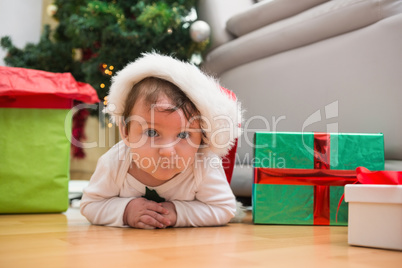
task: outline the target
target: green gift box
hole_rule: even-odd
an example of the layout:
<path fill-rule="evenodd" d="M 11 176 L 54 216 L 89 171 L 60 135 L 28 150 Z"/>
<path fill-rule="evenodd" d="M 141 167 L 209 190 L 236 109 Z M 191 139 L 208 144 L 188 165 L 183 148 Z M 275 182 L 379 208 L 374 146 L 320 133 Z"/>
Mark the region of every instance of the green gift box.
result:
<path fill-rule="evenodd" d="M 0 213 L 41 213 L 62 212 L 68 209 L 68 190 L 71 138 L 72 107 L 73 99 L 89 103 L 99 102 L 96 92 L 90 85 L 75 81 L 70 73 L 51 73 L 42 71 L 19 68 L 5 67 L 0 66 L 0 205 Z"/>
<path fill-rule="evenodd" d="M 310 132 L 304 133 L 282 132 L 256 132 L 255 137 L 254 179 L 252 200 L 253 208 L 253 221 L 257 224 L 284 224 L 307 225 L 348 225 L 348 207 L 346 202 L 340 202 L 344 192 L 344 185 L 356 182 L 356 176 L 355 169 L 361 165 L 371 170 L 384 170 L 384 143 L 383 134 L 343 133 L 316 133 Z"/>

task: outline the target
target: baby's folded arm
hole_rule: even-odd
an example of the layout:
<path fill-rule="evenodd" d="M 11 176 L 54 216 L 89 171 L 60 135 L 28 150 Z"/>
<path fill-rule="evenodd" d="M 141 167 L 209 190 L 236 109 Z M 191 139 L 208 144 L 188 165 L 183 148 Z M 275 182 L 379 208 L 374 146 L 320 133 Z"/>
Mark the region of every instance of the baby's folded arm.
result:
<path fill-rule="evenodd" d="M 192 226 L 196 227 L 207 226 L 215 226 L 224 225 L 228 223 L 233 217 L 235 213 L 235 209 L 229 204 L 209 204 L 202 202 L 198 200 L 190 201 L 179 201 L 175 200 L 177 201 L 172 201 L 176 207 L 177 215 L 177 221 L 175 227 L 183 227 Z"/>
<path fill-rule="evenodd" d="M 127 205 L 133 198 L 112 197 L 98 200 L 92 200 L 89 198 L 84 196 L 81 202 L 81 212 L 92 224 L 113 226 L 120 227 L 124 226 L 123 218 L 124 210 Z"/>

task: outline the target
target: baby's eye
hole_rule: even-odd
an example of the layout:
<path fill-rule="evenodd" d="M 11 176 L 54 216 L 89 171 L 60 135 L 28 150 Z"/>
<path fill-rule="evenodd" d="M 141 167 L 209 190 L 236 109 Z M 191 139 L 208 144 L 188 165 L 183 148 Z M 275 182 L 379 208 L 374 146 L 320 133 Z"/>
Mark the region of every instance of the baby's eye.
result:
<path fill-rule="evenodd" d="M 145 134 L 149 137 L 154 137 L 158 136 L 158 132 L 157 134 L 156 130 L 153 129 L 149 129 L 145 131 Z"/>
<path fill-rule="evenodd" d="M 177 137 L 181 139 L 187 139 L 189 136 L 190 135 L 189 132 L 182 132 L 178 134 Z"/>

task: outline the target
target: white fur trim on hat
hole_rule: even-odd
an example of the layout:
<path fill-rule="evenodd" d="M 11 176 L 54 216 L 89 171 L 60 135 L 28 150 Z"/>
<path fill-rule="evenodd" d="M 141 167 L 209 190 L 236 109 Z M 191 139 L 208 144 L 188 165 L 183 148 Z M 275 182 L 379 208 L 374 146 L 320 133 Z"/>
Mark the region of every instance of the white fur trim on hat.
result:
<path fill-rule="evenodd" d="M 224 156 L 234 144 L 235 140 L 240 137 L 241 133 L 240 125 L 242 120 L 242 114 L 239 102 L 222 90 L 217 80 L 201 72 L 199 68 L 192 64 L 180 61 L 169 56 L 160 55 L 156 53 L 147 53 L 135 61 L 129 64 L 112 78 L 112 84 L 109 92 L 106 112 L 116 119 L 123 114 L 125 102 L 129 92 L 135 84 L 147 77 L 157 77 L 168 81 L 179 87 L 195 105 L 200 112 L 204 122 L 201 126 L 206 136 L 204 140 L 206 147 L 199 150 L 202 152 L 212 152 L 220 156 Z"/>

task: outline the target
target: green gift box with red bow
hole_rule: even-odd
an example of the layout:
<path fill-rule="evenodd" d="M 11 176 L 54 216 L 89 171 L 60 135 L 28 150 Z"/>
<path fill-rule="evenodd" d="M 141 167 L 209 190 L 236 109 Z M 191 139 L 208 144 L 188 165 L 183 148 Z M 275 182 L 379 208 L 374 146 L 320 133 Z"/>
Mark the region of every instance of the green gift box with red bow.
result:
<path fill-rule="evenodd" d="M 306 225 L 348 225 L 348 203 L 341 202 L 345 185 L 356 182 L 356 168 L 362 166 L 372 170 L 384 170 L 384 138 L 382 133 L 375 134 L 353 133 L 275 132 L 256 132 L 254 142 L 254 178 L 252 199 L 253 211 L 253 222 L 257 224 L 283 224 Z"/>

